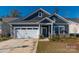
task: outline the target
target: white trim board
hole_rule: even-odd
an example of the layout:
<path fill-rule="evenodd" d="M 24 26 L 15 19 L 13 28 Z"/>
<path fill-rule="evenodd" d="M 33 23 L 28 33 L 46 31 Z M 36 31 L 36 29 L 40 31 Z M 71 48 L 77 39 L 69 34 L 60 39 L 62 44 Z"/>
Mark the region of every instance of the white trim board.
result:
<path fill-rule="evenodd" d="M 39 23 L 46 19 L 49 21 L 51 22 L 49 23 L 54 23 L 54 21 L 47 17 L 44 18 L 37 23 Z"/>

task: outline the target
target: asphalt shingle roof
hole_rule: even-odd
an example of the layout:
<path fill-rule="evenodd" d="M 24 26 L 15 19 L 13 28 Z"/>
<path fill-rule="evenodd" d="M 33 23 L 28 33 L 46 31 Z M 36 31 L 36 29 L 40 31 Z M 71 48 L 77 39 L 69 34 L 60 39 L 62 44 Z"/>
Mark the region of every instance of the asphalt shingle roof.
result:
<path fill-rule="evenodd" d="M 4 22 L 8 22 L 8 23 L 15 20 L 18 20 L 20 18 L 8 17 L 4 17 L 6 18 L 2 18 L 3 23 Z"/>
<path fill-rule="evenodd" d="M 67 20 L 71 20 L 71 21 L 79 23 L 79 18 L 66 18 Z"/>

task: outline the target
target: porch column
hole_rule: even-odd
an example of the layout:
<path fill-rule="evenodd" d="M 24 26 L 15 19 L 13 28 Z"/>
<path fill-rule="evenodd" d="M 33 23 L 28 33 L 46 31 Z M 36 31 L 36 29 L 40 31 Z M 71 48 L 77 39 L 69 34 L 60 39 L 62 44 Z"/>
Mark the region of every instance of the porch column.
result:
<path fill-rule="evenodd" d="M 41 28 L 39 23 L 39 37 L 41 33 Z"/>
<path fill-rule="evenodd" d="M 16 38 L 15 35 L 16 37 L 15 32 L 15 26 L 13 29 L 13 38 Z"/>
<path fill-rule="evenodd" d="M 40 25 L 40 35 L 42 35 L 42 25 Z"/>
<path fill-rule="evenodd" d="M 12 31 L 13 35 L 12 33 L 14 40 L 16 38 L 16 34 L 15 29 L 17 28 L 13 27 Z"/>
<path fill-rule="evenodd" d="M 53 24 L 51 24 L 51 37 L 53 34 Z"/>

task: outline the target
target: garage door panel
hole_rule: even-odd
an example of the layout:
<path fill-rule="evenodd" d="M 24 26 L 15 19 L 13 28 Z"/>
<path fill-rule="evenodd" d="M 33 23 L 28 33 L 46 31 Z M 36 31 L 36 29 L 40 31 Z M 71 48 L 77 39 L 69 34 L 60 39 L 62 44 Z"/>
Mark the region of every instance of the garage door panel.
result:
<path fill-rule="evenodd" d="M 38 38 L 38 33 L 39 35 L 38 30 L 27 30 L 27 34 L 28 38 Z"/>
<path fill-rule="evenodd" d="M 25 35 L 25 31 L 23 30 L 17 30 L 16 35 L 17 38 L 24 38 L 25 37 L 24 33 Z"/>

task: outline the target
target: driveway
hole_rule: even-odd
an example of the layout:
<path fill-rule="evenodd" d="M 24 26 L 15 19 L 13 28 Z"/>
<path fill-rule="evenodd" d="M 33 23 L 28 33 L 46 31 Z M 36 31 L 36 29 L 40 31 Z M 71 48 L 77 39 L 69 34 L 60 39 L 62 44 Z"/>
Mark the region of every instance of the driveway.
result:
<path fill-rule="evenodd" d="M 37 39 L 30 39 L 26 40 L 22 39 L 12 39 L 10 40 L 5 41 L 1 42 L 0 43 L 0 53 L 31 53 L 36 52 L 37 43 Z"/>

